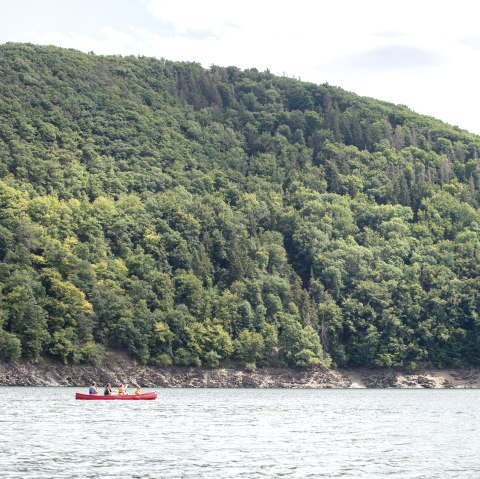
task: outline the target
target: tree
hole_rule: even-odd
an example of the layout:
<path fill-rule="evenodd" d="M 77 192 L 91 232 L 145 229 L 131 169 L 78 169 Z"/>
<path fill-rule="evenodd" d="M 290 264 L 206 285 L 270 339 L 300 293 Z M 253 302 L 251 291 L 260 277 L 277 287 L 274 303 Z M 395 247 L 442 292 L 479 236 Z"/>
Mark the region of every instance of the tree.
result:
<path fill-rule="evenodd" d="M 330 355 L 337 366 L 414 367 L 424 364 L 479 366 L 478 285 L 480 178 L 479 137 L 398 106 L 364 98 L 329 85 L 315 85 L 253 69 L 243 71 L 235 67 L 203 69 L 199 64 L 130 57 L 95 56 L 62 49 L 9 43 L 0 47 L 0 292 L 1 354 L 12 359 L 51 356 L 63 362 L 100 362 L 107 348 L 120 348 L 141 363 L 217 366 L 226 364 L 329 365 Z"/>
<path fill-rule="evenodd" d="M 42 354 L 49 339 L 49 335 L 47 331 L 47 317 L 46 313 L 38 304 L 31 291 L 28 287 L 17 285 L 12 288 L 10 292 L 5 295 L 5 300 L 8 310 L 8 316 L 7 325 L 12 333 L 19 337 L 22 345 L 22 355 L 31 358 L 36 359 Z M 10 343 L 12 342 L 10 337 Z"/>
<path fill-rule="evenodd" d="M 14 334 L 6 332 L 7 331 L 0 330 L 0 359 L 8 361 L 18 361 L 21 356 L 21 340 Z"/>
<path fill-rule="evenodd" d="M 280 317 L 282 331 L 280 335 L 280 345 L 282 353 L 288 365 L 301 367 L 318 365 L 322 364 L 323 358 L 323 351 L 320 340 L 318 335 L 311 326 L 303 328 L 298 320 L 291 315 L 283 314 Z"/>
<path fill-rule="evenodd" d="M 265 349 L 265 342 L 261 334 L 244 329 L 240 333 L 240 334 L 235 342 L 235 348 L 237 356 L 248 369 L 255 369 L 257 361 L 262 361 Z"/>

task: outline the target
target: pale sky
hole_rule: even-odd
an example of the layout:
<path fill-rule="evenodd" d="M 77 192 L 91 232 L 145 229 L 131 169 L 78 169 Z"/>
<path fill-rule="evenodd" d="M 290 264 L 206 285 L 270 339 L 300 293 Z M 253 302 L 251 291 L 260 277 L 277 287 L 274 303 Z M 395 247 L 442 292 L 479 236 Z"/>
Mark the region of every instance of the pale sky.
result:
<path fill-rule="evenodd" d="M 223 66 L 234 65 L 243 69 L 254 67 L 316 83 L 328 83 L 359 94 L 406 105 L 417 112 L 431 116 L 480 134 L 480 95 L 477 88 L 480 83 L 480 0 L 276 0 L 272 1 L 252 0 L 233 1 L 217 0 L 0 0 L 0 44 L 9 41 L 62 46 L 99 54 L 144 55 L 171 60 L 196 61 L 207 67 L 213 64 Z"/>

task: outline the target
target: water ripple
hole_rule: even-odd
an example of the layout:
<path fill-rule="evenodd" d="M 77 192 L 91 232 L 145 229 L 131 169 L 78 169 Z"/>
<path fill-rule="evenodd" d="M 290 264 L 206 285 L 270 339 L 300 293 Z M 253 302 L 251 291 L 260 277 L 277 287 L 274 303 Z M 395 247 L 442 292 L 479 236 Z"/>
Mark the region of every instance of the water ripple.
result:
<path fill-rule="evenodd" d="M 138 478 L 322 478 L 415 478 L 430 479 L 442 477 L 480 478 L 480 464 L 477 453 L 480 447 L 479 406 L 480 390 L 300 390 L 176 389 L 160 390 L 158 401 L 132 402 L 85 402 L 73 400 L 74 390 L 67 388 L 0 388 L 0 426 L 3 434 L 0 443 L 0 470 L 3 478 L 94 478 L 116 475 Z"/>

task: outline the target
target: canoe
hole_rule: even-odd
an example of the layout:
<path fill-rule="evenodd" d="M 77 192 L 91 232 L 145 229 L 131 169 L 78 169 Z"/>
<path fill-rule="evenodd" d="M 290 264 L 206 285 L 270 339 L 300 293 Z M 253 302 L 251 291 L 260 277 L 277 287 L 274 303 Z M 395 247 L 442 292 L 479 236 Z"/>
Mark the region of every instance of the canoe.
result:
<path fill-rule="evenodd" d="M 116 396 L 117 395 L 102 396 L 104 395 L 94 395 L 79 393 L 75 393 L 75 399 L 84 400 L 153 400 L 157 398 L 157 394 L 154 390 L 154 392 L 149 392 L 138 395 L 129 394 Z"/>

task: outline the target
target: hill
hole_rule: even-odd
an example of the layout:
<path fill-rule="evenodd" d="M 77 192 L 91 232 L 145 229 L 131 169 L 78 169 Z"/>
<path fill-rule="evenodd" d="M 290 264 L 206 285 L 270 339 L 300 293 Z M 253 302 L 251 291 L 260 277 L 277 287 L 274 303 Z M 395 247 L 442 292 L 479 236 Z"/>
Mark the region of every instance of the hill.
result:
<path fill-rule="evenodd" d="M 100 362 L 106 348 L 119 348 L 143 363 L 216 366 L 232 364 L 282 366 L 336 365 L 345 366 L 462 367 L 480 365 L 479 279 L 480 185 L 480 137 L 399 106 L 361 97 L 333 86 L 310 84 L 264 72 L 175 62 L 144 57 L 97 56 L 64 49 L 23 44 L 0 45 L 0 357 L 9 360 L 53 356 L 66 363 Z"/>

